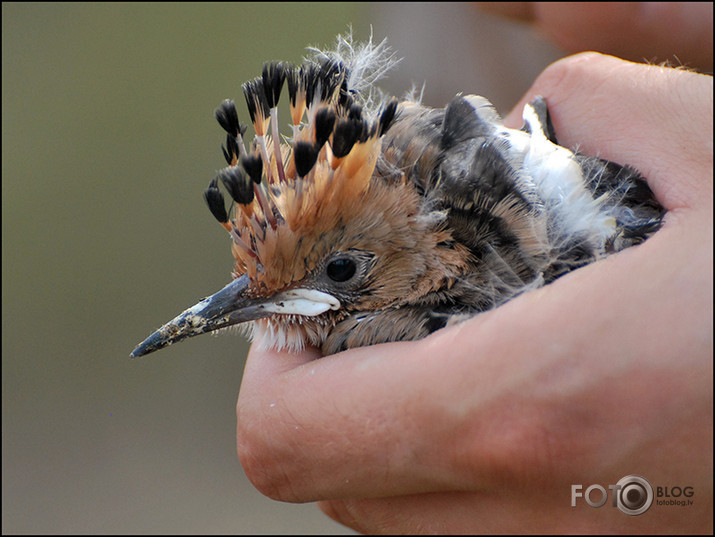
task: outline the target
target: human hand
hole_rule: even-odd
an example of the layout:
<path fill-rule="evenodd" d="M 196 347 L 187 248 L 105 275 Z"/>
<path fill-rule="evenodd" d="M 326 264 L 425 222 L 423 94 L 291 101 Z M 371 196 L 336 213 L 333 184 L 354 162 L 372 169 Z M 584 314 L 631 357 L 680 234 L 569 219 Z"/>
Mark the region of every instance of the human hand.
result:
<path fill-rule="evenodd" d="M 532 23 L 566 51 L 572 53 L 594 50 L 634 61 L 671 62 L 711 73 L 713 69 L 713 4 L 708 2 L 476 2 L 481 9 L 519 20 Z"/>
<path fill-rule="evenodd" d="M 635 64 L 589 53 L 559 61 L 542 73 L 516 110 L 538 93 L 547 99 L 559 142 L 568 147 L 579 142 L 581 152 L 632 165 L 641 171 L 668 212 L 663 228 L 645 243 L 564 276 L 552 284 L 519 297 L 501 307 L 417 341 L 361 348 L 319 359 L 315 349 L 298 354 L 250 351 L 238 401 L 238 453 L 248 477 L 261 492 L 275 499 L 294 502 L 321 500 L 320 507 L 331 517 L 361 532 L 712 532 L 712 321 L 713 197 L 712 78 L 680 70 Z M 692 486 L 694 505 L 687 507 L 653 507 L 644 515 L 630 517 L 611 507 L 570 506 L 571 484 L 610 484 L 629 474 L 641 474 L 654 484 Z M 506 118 L 511 127 L 522 124 L 515 112 Z"/>

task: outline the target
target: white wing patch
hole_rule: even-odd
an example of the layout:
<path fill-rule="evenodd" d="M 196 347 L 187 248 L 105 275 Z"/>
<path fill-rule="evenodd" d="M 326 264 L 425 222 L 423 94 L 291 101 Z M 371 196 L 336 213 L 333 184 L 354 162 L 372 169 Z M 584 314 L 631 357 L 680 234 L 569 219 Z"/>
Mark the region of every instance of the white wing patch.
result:
<path fill-rule="evenodd" d="M 616 222 L 613 217 L 601 211 L 602 204 L 600 199 L 594 199 L 584 182 L 583 171 L 570 150 L 552 143 L 545 135 L 543 128 L 533 107 L 528 104 L 524 107 L 523 117 L 531 131 L 531 135 L 519 131 L 520 136 L 528 138 L 528 145 L 524 154 L 523 171 L 531 177 L 538 192 L 546 207 L 563 236 L 583 235 L 589 238 L 589 242 L 598 250 L 602 248 L 605 240 L 614 234 Z M 511 131 L 515 138 L 516 133 Z"/>

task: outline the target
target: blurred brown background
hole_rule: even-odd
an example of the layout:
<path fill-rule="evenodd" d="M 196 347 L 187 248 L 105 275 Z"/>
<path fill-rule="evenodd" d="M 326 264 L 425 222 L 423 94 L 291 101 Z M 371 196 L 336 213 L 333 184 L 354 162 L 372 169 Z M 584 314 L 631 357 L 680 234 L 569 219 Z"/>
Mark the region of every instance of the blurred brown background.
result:
<path fill-rule="evenodd" d="M 426 80 L 425 102 L 437 107 L 459 91 L 484 94 L 505 114 L 539 72 L 561 54 L 524 26 L 503 21 L 463 4 L 28 4 L 2 3 L 2 533 L 347 533 L 312 505 L 286 505 L 261 496 L 246 479 L 235 454 L 235 402 L 248 346 L 240 336 L 200 337 L 143 359 L 129 360 L 129 351 L 156 327 L 229 281 L 232 262 L 227 236 L 206 210 L 201 191 L 224 163 L 220 150 L 223 135 L 212 112 L 224 97 L 235 98 L 246 122 L 240 83 L 259 74 L 264 60 L 301 60 L 306 44 L 328 45 L 352 23 L 355 37 L 387 38 L 404 60 L 384 86 L 397 95 Z"/>

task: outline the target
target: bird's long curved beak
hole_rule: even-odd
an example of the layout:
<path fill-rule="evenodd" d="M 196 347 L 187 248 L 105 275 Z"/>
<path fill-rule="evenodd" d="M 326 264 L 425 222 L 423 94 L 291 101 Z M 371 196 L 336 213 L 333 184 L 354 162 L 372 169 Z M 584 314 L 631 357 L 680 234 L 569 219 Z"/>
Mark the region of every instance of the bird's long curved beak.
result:
<path fill-rule="evenodd" d="M 246 295 L 250 282 L 248 276 L 244 275 L 234 280 L 219 291 L 186 310 L 152 334 L 132 351 L 130 357 L 140 357 L 187 338 L 241 323 L 267 317 L 276 314 L 292 314 L 308 316 L 319 315 L 330 309 L 339 309 L 340 303 L 333 295 L 310 289 L 292 289 L 270 297 L 254 298 Z"/>

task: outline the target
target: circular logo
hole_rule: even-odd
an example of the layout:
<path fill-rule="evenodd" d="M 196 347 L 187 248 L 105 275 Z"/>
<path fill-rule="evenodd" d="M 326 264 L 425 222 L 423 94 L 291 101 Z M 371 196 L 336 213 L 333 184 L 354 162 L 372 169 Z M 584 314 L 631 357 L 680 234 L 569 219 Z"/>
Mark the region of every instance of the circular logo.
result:
<path fill-rule="evenodd" d="M 649 509 L 652 504 L 654 496 L 652 487 L 646 479 L 640 476 L 635 475 L 631 475 L 622 478 L 618 481 L 617 494 L 616 498 L 617 502 L 617 506 L 623 513 L 633 516 L 643 514 Z"/>

